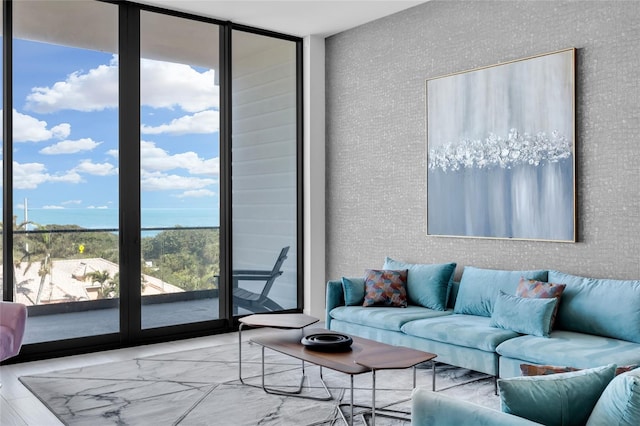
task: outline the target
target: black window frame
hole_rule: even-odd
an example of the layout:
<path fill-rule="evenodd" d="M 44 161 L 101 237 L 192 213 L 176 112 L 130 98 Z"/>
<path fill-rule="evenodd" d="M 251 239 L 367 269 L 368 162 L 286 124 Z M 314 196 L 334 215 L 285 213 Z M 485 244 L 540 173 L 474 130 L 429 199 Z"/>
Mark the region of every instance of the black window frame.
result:
<path fill-rule="evenodd" d="M 303 267 L 303 89 L 303 43 L 302 38 L 163 8 L 126 1 L 108 0 L 92 0 L 118 6 L 119 90 L 119 222 L 120 282 L 139 282 L 141 269 L 140 158 L 140 12 L 146 11 L 219 25 L 220 143 L 220 256 L 219 319 L 150 329 L 141 329 L 141 294 L 137 285 L 122 286 L 120 300 L 120 332 L 114 333 L 23 345 L 21 354 L 9 362 L 19 362 L 203 336 L 238 330 L 238 317 L 233 315 L 231 288 L 232 253 L 231 154 L 232 87 L 231 72 L 232 29 L 294 42 L 296 47 L 296 145 L 297 265 L 297 307 L 282 312 L 302 312 L 304 302 Z M 2 79 L 3 89 L 3 224 L 11 224 L 13 220 L 13 122 L 12 118 L 13 104 L 13 0 L 3 0 L 3 75 Z M 13 265 L 13 232 L 2 232 L 3 265 Z M 10 268 L 3 268 L 3 300 L 11 301 L 13 297 L 13 276 Z"/>

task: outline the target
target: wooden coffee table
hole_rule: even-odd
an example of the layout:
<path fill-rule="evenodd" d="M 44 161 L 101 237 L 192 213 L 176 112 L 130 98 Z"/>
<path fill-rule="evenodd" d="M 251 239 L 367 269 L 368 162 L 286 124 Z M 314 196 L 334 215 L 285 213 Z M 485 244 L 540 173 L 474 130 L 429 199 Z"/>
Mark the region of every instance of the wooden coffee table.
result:
<path fill-rule="evenodd" d="M 258 327 L 266 327 L 280 329 L 302 329 L 319 321 L 319 319 L 305 314 L 254 314 L 239 319 L 240 324 L 238 333 L 239 351 L 238 359 L 239 379 L 242 384 L 246 384 L 242 377 L 242 332 L 243 326 Z M 304 362 L 303 365 L 303 374 L 299 390 L 292 392 L 281 392 L 287 394 L 296 393 L 300 393 L 302 389 L 304 378 Z"/>
<path fill-rule="evenodd" d="M 376 386 L 375 377 L 376 371 L 386 369 L 405 369 L 414 366 L 413 377 L 413 385 L 415 389 L 416 381 L 415 366 L 420 363 L 434 359 L 437 355 L 405 347 L 390 345 L 367 339 L 352 336 L 353 342 L 349 351 L 341 352 L 325 352 L 312 350 L 302 345 L 300 333 L 281 332 L 252 338 L 251 341 L 262 346 L 262 385 L 265 392 L 273 393 L 264 383 L 265 374 L 264 367 L 264 350 L 267 348 L 313 364 L 320 367 L 320 377 L 325 390 L 331 395 L 322 377 L 322 368 L 328 368 L 349 375 L 351 392 L 349 421 L 347 421 L 342 409 L 338 410 L 345 424 L 353 424 L 353 390 L 354 376 L 363 373 L 372 372 L 372 403 L 371 408 L 372 424 L 375 424 L 375 396 Z M 332 333 L 327 330 L 314 328 L 312 333 Z"/>

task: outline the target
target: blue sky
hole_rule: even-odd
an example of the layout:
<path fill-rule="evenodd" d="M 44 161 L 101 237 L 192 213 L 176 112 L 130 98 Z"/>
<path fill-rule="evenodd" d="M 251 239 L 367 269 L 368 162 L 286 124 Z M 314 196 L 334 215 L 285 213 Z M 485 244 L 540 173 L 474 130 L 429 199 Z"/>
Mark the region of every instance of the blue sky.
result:
<path fill-rule="evenodd" d="M 21 211 L 24 198 L 29 198 L 29 208 L 63 209 L 68 208 L 98 208 L 118 209 L 118 164 L 117 55 L 21 40 L 14 40 L 14 208 Z M 143 60 L 141 66 L 141 96 L 143 104 L 141 114 L 142 208 L 209 208 L 217 210 L 219 204 L 219 88 L 214 83 L 214 71 L 182 64 L 147 60 Z"/>

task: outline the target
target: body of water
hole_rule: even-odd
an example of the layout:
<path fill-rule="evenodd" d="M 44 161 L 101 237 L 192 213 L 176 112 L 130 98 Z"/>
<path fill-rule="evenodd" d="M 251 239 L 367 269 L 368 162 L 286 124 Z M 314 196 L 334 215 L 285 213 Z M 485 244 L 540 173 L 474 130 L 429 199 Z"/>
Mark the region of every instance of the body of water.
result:
<path fill-rule="evenodd" d="M 28 209 L 28 220 L 41 225 L 76 225 L 89 229 L 117 229 L 119 225 L 119 212 L 115 209 L 53 209 L 32 208 Z M 185 227 L 219 227 L 219 211 L 210 209 L 162 208 L 141 209 L 141 228 L 170 228 L 178 226 Z M 24 210 L 14 210 L 18 223 L 24 222 Z"/>

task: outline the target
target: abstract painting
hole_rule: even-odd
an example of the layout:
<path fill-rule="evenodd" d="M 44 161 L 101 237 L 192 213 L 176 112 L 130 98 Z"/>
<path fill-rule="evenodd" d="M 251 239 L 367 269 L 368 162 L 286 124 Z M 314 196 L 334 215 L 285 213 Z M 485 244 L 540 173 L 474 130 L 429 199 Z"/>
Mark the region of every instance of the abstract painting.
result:
<path fill-rule="evenodd" d="M 427 235 L 557 241 L 575 242 L 575 48 L 560 51 L 427 80 Z"/>

